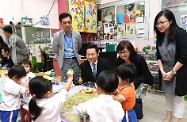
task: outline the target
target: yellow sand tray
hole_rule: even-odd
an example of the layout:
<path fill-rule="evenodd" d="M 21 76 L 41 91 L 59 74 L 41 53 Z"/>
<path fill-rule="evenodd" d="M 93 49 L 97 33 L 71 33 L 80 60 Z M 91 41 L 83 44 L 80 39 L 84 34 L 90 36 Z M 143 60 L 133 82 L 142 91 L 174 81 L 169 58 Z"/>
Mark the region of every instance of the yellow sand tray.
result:
<path fill-rule="evenodd" d="M 86 93 L 77 93 L 72 96 L 66 99 L 66 100 L 63 105 L 63 109 L 62 107 L 61 112 L 62 118 L 63 118 L 69 122 L 80 122 L 80 116 L 77 112 L 76 107 L 78 104 L 83 103 L 91 99 L 92 98 L 98 97 L 98 95 L 96 93 L 92 94 L 88 93 L 90 94 Z"/>
<path fill-rule="evenodd" d="M 80 103 L 82 103 L 87 101 L 91 99 L 91 98 L 98 97 L 98 95 L 96 94 L 89 94 L 81 93 L 77 93 L 72 96 L 66 99 L 66 100 L 63 105 L 62 112 L 65 111 L 65 112 L 73 110 L 73 106 L 76 106 Z"/>
<path fill-rule="evenodd" d="M 8 70 L 0 70 L 0 75 L 6 74 L 4 75 L 8 74 Z"/>
<path fill-rule="evenodd" d="M 98 97 L 98 94 L 96 94 L 96 90 L 94 89 L 81 89 L 79 92 L 68 98 L 66 100 L 63 105 L 63 109 L 62 107 L 61 112 L 62 118 L 63 118 L 69 122 L 79 122 L 81 121 L 80 116 L 77 112 L 76 107 L 78 104 L 83 103 L 95 97 Z M 90 119 L 88 118 L 87 118 L 88 120 Z"/>

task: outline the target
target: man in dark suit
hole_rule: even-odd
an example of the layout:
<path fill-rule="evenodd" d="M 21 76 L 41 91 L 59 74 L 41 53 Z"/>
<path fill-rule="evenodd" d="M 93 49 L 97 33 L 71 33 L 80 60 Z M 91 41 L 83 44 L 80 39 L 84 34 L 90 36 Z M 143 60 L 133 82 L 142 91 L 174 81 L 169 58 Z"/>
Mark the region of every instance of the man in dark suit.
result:
<path fill-rule="evenodd" d="M 96 80 L 97 75 L 104 70 L 109 70 L 111 69 L 109 61 L 103 58 L 99 57 L 99 50 L 96 45 L 91 44 L 89 45 L 88 46 L 86 52 L 86 56 L 87 60 L 80 65 L 81 72 L 81 76 L 84 84 L 84 82 L 85 82 L 92 81 L 90 82 L 95 82 Z"/>

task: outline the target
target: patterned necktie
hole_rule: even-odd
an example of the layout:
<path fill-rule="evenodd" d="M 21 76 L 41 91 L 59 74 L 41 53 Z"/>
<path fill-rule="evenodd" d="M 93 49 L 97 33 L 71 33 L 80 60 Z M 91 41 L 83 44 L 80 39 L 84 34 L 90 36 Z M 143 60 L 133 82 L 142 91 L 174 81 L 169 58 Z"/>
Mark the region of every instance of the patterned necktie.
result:
<path fill-rule="evenodd" d="M 96 72 L 96 64 L 95 63 L 91 66 L 93 66 L 93 75 L 96 79 L 97 70 Z"/>

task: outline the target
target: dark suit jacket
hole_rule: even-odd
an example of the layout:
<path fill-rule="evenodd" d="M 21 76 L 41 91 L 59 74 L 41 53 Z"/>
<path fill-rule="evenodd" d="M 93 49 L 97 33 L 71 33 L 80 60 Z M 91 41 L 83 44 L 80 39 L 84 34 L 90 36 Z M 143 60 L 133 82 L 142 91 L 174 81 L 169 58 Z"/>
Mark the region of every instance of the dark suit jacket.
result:
<path fill-rule="evenodd" d="M 84 62 L 80 65 L 81 72 L 81 76 L 84 84 L 84 82 L 92 81 L 90 82 L 96 82 L 96 80 L 93 75 L 91 67 L 89 62 L 88 60 Z M 111 69 L 109 61 L 103 58 L 99 57 L 98 59 L 97 68 L 97 73 L 96 77 L 97 76 L 104 70 L 109 70 Z"/>
<path fill-rule="evenodd" d="M 187 94 L 187 35 L 186 31 L 181 28 L 177 27 L 176 30 L 175 35 L 176 49 L 175 58 L 175 62 L 179 62 L 183 64 L 183 66 L 177 71 L 176 78 L 176 84 L 175 91 L 176 95 L 181 96 L 183 96 Z M 162 58 L 159 52 L 158 47 L 157 48 L 157 59 L 160 60 L 158 59 L 162 60 Z"/>
<path fill-rule="evenodd" d="M 136 78 L 134 82 L 134 83 L 136 90 L 141 83 L 145 83 L 151 85 L 153 85 L 153 77 L 150 72 L 147 65 L 145 60 L 141 55 L 137 54 L 138 55 L 134 55 L 130 56 L 130 60 L 132 64 L 133 63 L 136 67 Z M 118 66 L 124 63 L 125 63 L 125 61 L 119 57 L 118 57 L 116 66 Z"/>

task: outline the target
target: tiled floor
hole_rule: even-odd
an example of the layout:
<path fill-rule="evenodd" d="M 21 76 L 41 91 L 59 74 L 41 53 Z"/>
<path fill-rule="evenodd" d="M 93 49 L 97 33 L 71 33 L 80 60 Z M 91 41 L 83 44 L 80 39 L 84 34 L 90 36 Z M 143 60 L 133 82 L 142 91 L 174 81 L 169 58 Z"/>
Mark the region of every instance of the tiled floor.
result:
<path fill-rule="evenodd" d="M 139 122 L 161 122 L 163 118 L 164 119 L 166 115 L 165 110 L 165 100 L 164 96 L 160 93 L 154 92 L 147 93 L 147 95 L 144 99 L 143 97 L 143 104 L 144 118 Z M 185 109 L 184 118 L 180 121 L 183 122 L 187 122 L 187 101 L 185 101 Z"/>

